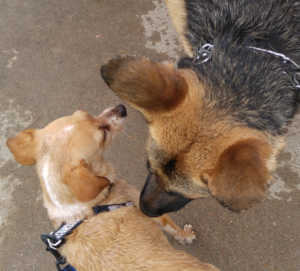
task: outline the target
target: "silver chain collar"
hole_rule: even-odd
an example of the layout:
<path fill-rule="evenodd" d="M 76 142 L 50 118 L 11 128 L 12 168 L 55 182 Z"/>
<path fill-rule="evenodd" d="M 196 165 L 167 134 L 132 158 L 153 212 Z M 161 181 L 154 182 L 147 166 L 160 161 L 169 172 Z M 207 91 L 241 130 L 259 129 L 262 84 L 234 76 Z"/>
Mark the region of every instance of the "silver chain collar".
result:
<path fill-rule="evenodd" d="M 270 50 L 267 50 L 255 47 L 249 46 L 249 48 L 255 50 L 265 52 L 274 55 L 283 59 L 283 63 L 289 62 L 291 63 L 299 69 L 300 69 L 300 66 L 294 62 L 294 61 L 283 54 L 278 53 Z M 293 77 L 292 81 L 295 87 L 299 89 L 300 89 L 300 84 L 297 78 L 297 77 L 296 73 Z M 285 70 L 284 73 L 285 74 L 286 74 Z"/>
<path fill-rule="evenodd" d="M 203 45 L 198 52 L 198 54 L 196 58 L 194 59 L 194 63 L 199 65 L 204 63 L 208 61 L 211 57 L 214 45 L 208 43 L 204 45 Z M 274 55 L 283 59 L 283 63 L 289 62 L 291 63 L 300 70 L 300 66 L 291 59 L 283 54 L 278 53 L 273 51 L 259 48 L 251 46 L 247 47 L 254 50 L 260 51 Z M 300 89 L 300 84 L 297 78 L 297 77 L 296 73 L 293 77 L 292 81 L 295 87 L 299 89 Z M 286 72 L 283 73 L 286 74 Z"/>

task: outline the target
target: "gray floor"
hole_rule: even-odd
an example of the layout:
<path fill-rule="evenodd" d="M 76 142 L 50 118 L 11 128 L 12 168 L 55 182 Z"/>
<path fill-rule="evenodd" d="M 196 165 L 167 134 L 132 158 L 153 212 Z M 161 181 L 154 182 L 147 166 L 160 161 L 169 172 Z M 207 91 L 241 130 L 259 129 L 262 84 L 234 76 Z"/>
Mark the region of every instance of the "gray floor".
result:
<path fill-rule="evenodd" d="M 39 234 L 52 231 L 52 226 L 42 205 L 41 191 L 34 166 L 28 167 L 17 165 L 5 145 L 6 139 L 25 128 L 41 128 L 56 118 L 71 114 L 78 109 L 83 109 L 94 115 L 99 114 L 105 107 L 117 105 L 122 102 L 104 85 L 99 73 L 100 65 L 116 55 L 124 53 L 145 55 L 152 59 L 176 61 L 183 53 L 181 45 L 162 1 L 130 0 L 84 0 L 80 1 L 60 0 L 37 1 L 1 0 L 0 5 L 0 149 L 0 270 L 55 270 L 54 260 L 41 241 Z M 197 233 L 197 239 L 195 244 L 184 246 L 171 239 L 170 241 L 176 248 L 187 251 L 203 261 L 213 263 L 223 271 L 265 270 L 300 271 L 300 179 L 299 148 L 300 114 L 290 128 L 284 152 L 279 156 L 278 167 L 268 194 L 268 199 L 258 208 L 238 214 L 231 213 L 210 198 L 194 201 L 185 208 L 172 215 L 175 221 L 182 226 L 187 222 L 193 224 Z M 145 145 L 147 137 L 147 125 L 140 113 L 128 107 L 128 124 L 126 129 L 113 143 L 107 154 L 107 158 L 115 164 L 121 177 L 141 189 L 146 176 L 146 156 Z"/>

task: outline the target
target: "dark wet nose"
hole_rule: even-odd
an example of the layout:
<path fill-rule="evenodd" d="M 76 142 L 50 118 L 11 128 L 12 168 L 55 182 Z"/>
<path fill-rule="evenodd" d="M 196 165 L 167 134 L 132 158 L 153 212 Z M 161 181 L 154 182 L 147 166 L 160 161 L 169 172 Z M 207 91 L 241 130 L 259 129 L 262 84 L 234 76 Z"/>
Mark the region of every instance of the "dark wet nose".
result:
<path fill-rule="evenodd" d="M 114 108 L 117 109 L 121 117 L 126 117 L 127 115 L 127 111 L 125 106 L 123 105 L 119 105 Z"/>
<path fill-rule="evenodd" d="M 174 192 L 167 192 L 164 188 L 160 183 L 156 175 L 152 173 L 150 173 L 147 178 L 146 182 L 140 196 L 140 200 L 139 202 L 141 211 L 146 215 L 151 217 L 155 217 L 163 215 L 165 213 L 176 211 L 184 207 L 188 202 L 193 199 L 186 198 L 178 193 Z"/>

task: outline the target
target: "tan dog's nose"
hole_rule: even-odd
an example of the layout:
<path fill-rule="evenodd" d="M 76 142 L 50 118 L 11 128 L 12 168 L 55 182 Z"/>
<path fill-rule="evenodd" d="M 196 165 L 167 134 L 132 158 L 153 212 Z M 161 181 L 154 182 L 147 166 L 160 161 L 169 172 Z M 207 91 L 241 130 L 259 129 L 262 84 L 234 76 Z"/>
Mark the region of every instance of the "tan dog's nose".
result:
<path fill-rule="evenodd" d="M 117 109 L 120 116 L 122 117 L 126 117 L 127 115 L 127 111 L 125 106 L 121 104 L 121 105 L 116 106 L 115 109 Z"/>

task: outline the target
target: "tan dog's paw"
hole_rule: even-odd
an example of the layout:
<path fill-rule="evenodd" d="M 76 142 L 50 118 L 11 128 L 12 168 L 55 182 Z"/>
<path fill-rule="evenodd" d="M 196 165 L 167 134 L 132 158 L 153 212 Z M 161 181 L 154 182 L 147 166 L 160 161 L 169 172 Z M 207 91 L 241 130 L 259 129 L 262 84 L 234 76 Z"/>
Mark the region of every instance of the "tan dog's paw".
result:
<path fill-rule="evenodd" d="M 185 244 L 190 244 L 196 239 L 196 235 L 191 224 L 186 224 L 183 229 L 179 235 L 175 236 L 175 239 L 179 241 L 180 243 Z"/>

